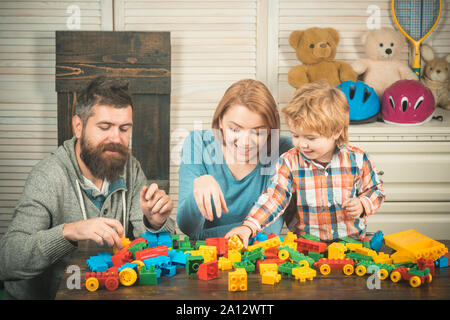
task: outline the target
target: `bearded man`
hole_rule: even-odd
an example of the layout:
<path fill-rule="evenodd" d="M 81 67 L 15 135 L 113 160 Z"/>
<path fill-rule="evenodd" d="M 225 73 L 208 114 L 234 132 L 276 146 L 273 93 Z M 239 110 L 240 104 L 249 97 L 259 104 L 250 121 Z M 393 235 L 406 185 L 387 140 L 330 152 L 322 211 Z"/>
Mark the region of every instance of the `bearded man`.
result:
<path fill-rule="evenodd" d="M 132 118 L 132 100 L 128 90 L 128 85 L 117 80 L 100 77 L 91 82 L 79 96 L 72 122 L 74 137 L 66 141 L 53 153 L 38 163 L 30 173 L 8 230 L 0 242 L 0 280 L 5 281 L 5 292 L 4 299 L 53 299 L 63 275 L 64 269 L 71 255 L 77 248 L 78 241 L 91 240 L 101 245 L 122 247 L 121 237 L 137 238 L 147 231 L 154 233 L 166 232 L 175 233 L 175 221 L 169 217 L 174 205 L 168 195 L 155 184 L 147 186 L 147 180 L 138 161 L 130 154 L 129 143 L 133 125 Z"/>

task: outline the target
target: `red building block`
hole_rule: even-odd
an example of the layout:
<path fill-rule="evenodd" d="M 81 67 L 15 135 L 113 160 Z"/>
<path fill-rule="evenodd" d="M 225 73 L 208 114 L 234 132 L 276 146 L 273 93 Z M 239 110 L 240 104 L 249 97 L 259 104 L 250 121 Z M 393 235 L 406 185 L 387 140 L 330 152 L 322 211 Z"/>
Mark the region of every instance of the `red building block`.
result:
<path fill-rule="evenodd" d="M 264 254 L 266 259 L 276 259 L 278 258 L 278 254 L 279 250 L 277 247 L 274 247 L 267 250 L 265 250 Z"/>
<path fill-rule="evenodd" d="M 132 261 L 132 254 L 127 248 L 123 248 L 120 250 L 114 255 L 111 258 L 112 261 L 114 266 L 119 267 L 124 264 Z"/>
<path fill-rule="evenodd" d="M 119 285 L 119 277 L 118 273 L 112 272 L 87 272 L 85 275 L 85 281 L 89 279 L 90 278 L 96 278 L 98 281 L 99 286 L 103 286 L 108 290 L 112 291 L 117 289 Z"/>
<path fill-rule="evenodd" d="M 327 247 L 327 244 L 325 243 L 311 240 L 302 238 L 298 238 L 294 240 L 297 244 L 297 251 L 308 254 L 307 253 L 308 251 L 317 252 L 317 253 L 321 253 L 325 251 Z"/>
<path fill-rule="evenodd" d="M 223 255 L 227 254 L 228 250 L 227 241 L 224 237 L 219 237 L 217 238 L 206 238 L 205 241 L 207 246 L 215 246 L 217 249 L 217 254 L 219 255 Z"/>
<path fill-rule="evenodd" d="M 135 254 L 136 260 L 142 260 L 140 261 L 154 257 L 163 255 L 168 256 L 168 247 L 165 245 L 159 245 L 159 246 L 143 249 L 145 250 L 136 251 Z"/>
<path fill-rule="evenodd" d="M 433 260 L 431 259 L 427 259 L 421 258 L 417 260 L 417 265 L 419 269 L 420 270 L 424 270 L 425 268 L 429 268 L 430 272 L 430 273 L 434 278 L 435 274 L 435 265 Z"/>
<path fill-rule="evenodd" d="M 209 280 L 213 279 L 218 278 L 218 262 L 219 261 L 216 260 L 200 264 L 197 274 L 200 280 Z"/>

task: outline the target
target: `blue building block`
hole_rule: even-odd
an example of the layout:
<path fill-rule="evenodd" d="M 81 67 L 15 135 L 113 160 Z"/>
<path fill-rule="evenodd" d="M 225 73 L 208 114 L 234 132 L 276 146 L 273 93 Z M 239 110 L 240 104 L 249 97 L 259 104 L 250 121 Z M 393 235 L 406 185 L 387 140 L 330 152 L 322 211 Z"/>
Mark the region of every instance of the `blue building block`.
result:
<path fill-rule="evenodd" d="M 123 269 L 128 268 L 130 268 L 136 271 L 137 275 L 138 273 L 138 264 L 136 263 L 126 263 L 124 264 L 120 267 L 118 269 L 119 274 Z"/>
<path fill-rule="evenodd" d="M 169 248 L 172 248 L 173 246 L 172 242 L 172 238 L 168 232 L 162 232 L 157 234 L 157 245 L 165 245 Z"/>
<path fill-rule="evenodd" d="M 187 260 L 187 256 L 190 256 L 190 253 L 186 253 L 186 254 L 179 250 L 175 250 L 173 249 L 169 251 L 169 256 L 171 260 L 171 263 L 174 265 L 185 268 L 185 267 Z"/>
<path fill-rule="evenodd" d="M 448 258 L 445 256 L 443 256 L 439 258 L 435 261 L 435 267 L 440 268 L 444 268 L 448 267 Z"/>
<path fill-rule="evenodd" d="M 159 256 L 147 259 L 144 259 L 143 262 L 146 266 L 147 268 L 151 265 L 160 268 L 167 265 L 171 265 L 171 261 L 169 257 L 167 256 L 161 255 L 163 256 Z"/>
<path fill-rule="evenodd" d="M 149 248 L 154 247 L 158 245 L 158 238 L 157 234 L 150 233 L 149 230 L 142 235 L 140 236 L 143 238 L 147 240 L 148 246 Z"/>
<path fill-rule="evenodd" d="M 374 250 L 378 252 L 382 246 L 384 241 L 384 236 L 382 232 L 381 231 L 377 231 L 370 241 L 370 246 L 372 250 Z"/>
<path fill-rule="evenodd" d="M 109 268 L 113 266 L 113 264 L 111 258 L 112 254 L 105 252 L 101 252 L 96 256 L 92 256 L 86 260 L 86 263 L 91 271 L 94 272 L 103 272 L 107 270 Z"/>
<path fill-rule="evenodd" d="M 268 240 L 268 235 L 264 233 L 259 233 L 255 235 L 255 241 L 264 241 Z"/>
<path fill-rule="evenodd" d="M 176 268 L 178 268 L 174 265 L 170 265 L 162 268 L 162 275 L 169 277 L 176 275 Z"/>

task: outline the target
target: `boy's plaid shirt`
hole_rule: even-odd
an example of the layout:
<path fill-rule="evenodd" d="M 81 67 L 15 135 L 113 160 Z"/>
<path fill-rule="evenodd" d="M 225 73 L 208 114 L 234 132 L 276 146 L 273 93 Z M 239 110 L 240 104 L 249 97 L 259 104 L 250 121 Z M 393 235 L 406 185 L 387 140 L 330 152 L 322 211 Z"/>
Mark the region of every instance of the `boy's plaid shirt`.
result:
<path fill-rule="evenodd" d="M 306 158 L 295 148 L 281 155 L 274 175 L 271 180 L 271 184 L 258 199 L 246 219 L 256 225 L 259 231 L 281 216 L 289 204 L 292 194 L 296 192 L 297 204 L 297 214 L 288 224 L 289 230 L 294 230 L 299 235 L 307 233 L 317 236 L 324 240 L 331 240 L 348 236 L 355 238 L 362 239 L 366 232 L 367 217 L 375 212 L 385 199 L 381 181 L 376 173 L 374 166 L 365 152 L 355 147 L 344 147 L 337 148 L 330 162 L 324 167 Z M 361 200 L 365 213 L 361 218 L 354 220 L 348 220 L 342 205 L 345 200 L 352 197 L 357 197 Z"/>

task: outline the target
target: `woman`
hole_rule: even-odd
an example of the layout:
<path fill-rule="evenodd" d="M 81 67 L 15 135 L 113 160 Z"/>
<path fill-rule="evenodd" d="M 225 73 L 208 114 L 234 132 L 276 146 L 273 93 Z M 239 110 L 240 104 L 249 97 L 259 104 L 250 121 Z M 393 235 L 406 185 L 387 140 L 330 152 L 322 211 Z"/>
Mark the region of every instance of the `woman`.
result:
<path fill-rule="evenodd" d="M 291 139 L 279 136 L 280 120 L 277 105 L 268 88 L 260 81 L 245 79 L 235 83 L 229 87 L 220 101 L 213 117 L 212 130 L 192 131 L 183 144 L 181 164 L 179 171 L 179 195 L 177 221 L 179 228 L 192 239 L 201 239 L 224 236 L 230 229 L 241 224 L 254 203 L 269 183 L 280 155 L 293 147 Z M 262 232 L 279 234 L 284 220 L 280 219 L 269 226 Z"/>

